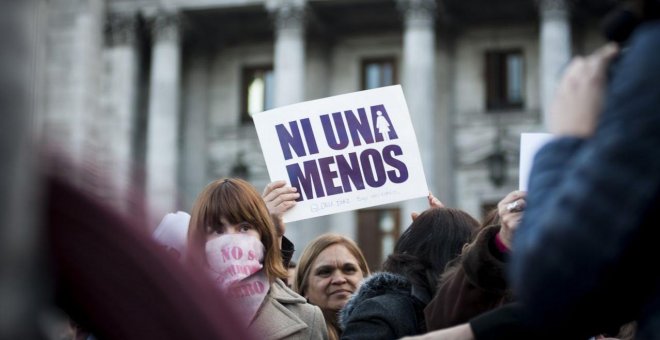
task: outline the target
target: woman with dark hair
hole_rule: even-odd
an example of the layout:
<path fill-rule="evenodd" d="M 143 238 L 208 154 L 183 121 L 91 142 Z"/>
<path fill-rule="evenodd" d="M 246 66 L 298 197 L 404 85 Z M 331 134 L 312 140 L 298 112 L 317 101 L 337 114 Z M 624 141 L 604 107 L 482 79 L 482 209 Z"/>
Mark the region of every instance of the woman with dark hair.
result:
<path fill-rule="evenodd" d="M 462 210 L 447 208 L 433 208 L 424 212 L 416 218 L 396 243 L 393 253 L 388 257 L 383 266 L 384 272 L 376 273 L 366 280 L 340 313 L 340 324 L 343 329 L 342 339 L 397 339 L 404 336 L 425 333 L 424 308 L 434 294 L 439 276 L 443 271 L 447 263 L 459 255 L 464 245 L 469 242 L 473 233 L 479 226 L 479 222 Z"/>
<path fill-rule="evenodd" d="M 304 298 L 288 288 L 282 280 L 287 277 L 279 247 L 279 237 L 264 200 L 248 182 L 240 179 L 220 179 L 209 184 L 199 195 L 193 207 L 188 233 L 187 256 L 192 265 L 201 264 L 220 290 L 228 294 L 228 302 L 237 309 L 248 330 L 261 339 L 328 339 L 323 314 L 319 308 L 308 303 Z"/>
<path fill-rule="evenodd" d="M 523 215 L 525 204 L 526 191 L 512 191 L 499 202 L 496 208 L 489 212 L 484 219 L 478 233 L 472 242 L 464 248 L 461 255 L 453 261 L 446 269 L 439 280 L 435 295 L 425 309 L 426 326 L 428 331 L 446 328 L 466 322 L 482 313 L 486 312 L 513 301 L 513 296 L 506 279 L 509 251 L 513 234 Z"/>

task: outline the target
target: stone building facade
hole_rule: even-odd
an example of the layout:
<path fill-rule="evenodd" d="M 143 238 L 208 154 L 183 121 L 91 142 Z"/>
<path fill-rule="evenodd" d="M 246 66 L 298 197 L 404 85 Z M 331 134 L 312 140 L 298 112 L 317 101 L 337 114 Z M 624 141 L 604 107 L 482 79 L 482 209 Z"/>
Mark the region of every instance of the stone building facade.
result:
<path fill-rule="evenodd" d="M 43 59 L 44 99 L 36 127 L 41 134 L 54 137 L 78 161 L 94 163 L 101 175 L 114 181 L 94 189 L 99 196 L 128 211 L 137 203 L 125 198 L 130 192 L 144 192 L 154 225 L 168 211 L 189 210 L 198 191 L 213 178 L 234 175 L 246 176 L 260 191 L 269 180 L 254 127 L 249 118 L 251 111 L 401 82 L 408 103 L 431 190 L 446 205 L 463 209 L 477 217 L 517 186 L 519 133 L 544 130 L 544 112 L 559 74 L 572 55 L 589 53 L 603 42 L 598 29 L 599 20 L 615 1 L 593 0 L 107 0 L 49 0 L 40 11 L 45 20 Z M 372 264 L 379 263 L 409 222 L 409 212 L 424 210 L 424 199 L 292 223 L 286 232 L 299 248 L 321 232 L 338 232 L 357 239 Z"/>

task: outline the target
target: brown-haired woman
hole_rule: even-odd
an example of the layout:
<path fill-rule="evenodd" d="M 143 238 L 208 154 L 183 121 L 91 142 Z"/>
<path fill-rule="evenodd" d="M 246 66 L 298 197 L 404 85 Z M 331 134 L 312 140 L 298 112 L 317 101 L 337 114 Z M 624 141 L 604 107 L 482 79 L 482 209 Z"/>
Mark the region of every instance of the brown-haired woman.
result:
<path fill-rule="evenodd" d="M 218 287 L 227 294 L 239 308 L 249 330 L 260 338 L 269 339 L 294 339 L 327 338 L 325 323 L 320 308 L 308 304 L 305 299 L 288 288 L 282 280 L 288 274 L 283 265 L 276 232 L 265 203 L 257 191 L 246 181 L 239 179 L 220 179 L 208 184 L 199 195 L 193 207 L 188 234 L 188 261 L 203 265 Z"/>
<path fill-rule="evenodd" d="M 307 298 L 309 302 L 320 307 L 323 312 L 327 326 L 329 339 L 338 339 L 340 335 L 337 319 L 339 310 L 343 308 L 364 278 L 369 275 L 369 269 L 363 254 L 353 240 L 337 234 L 324 234 L 311 241 L 303 251 L 296 270 L 293 287 L 298 293 Z"/>
<path fill-rule="evenodd" d="M 436 294 L 425 310 L 426 323 L 428 331 L 446 328 L 464 323 L 481 314 L 513 301 L 513 295 L 510 289 L 505 276 L 507 271 L 509 251 L 513 234 L 521 219 L 526 205 L 526 192 L 518 191 L 512 191 L 499 202 L 496 208 L 487 215 L 483 222 L 479 232 L 471 243 L 463 249 L 462 255 L 446 269 L 440 280 Z"/>

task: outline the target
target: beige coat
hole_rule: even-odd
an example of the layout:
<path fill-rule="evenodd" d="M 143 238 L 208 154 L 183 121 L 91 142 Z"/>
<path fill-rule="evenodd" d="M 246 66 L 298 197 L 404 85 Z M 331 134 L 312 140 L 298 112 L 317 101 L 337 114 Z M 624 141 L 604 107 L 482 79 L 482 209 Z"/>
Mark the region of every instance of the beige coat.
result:
<path fill-rule="evenodd" d="M 271 287 L 249 328 L 252 333 L 256 335 L 256 339 L 315 339 L 328 339 L 326 326 L 322 312 L 318 307 L 307 303 L 306 299 L 289 289 L 279 278 L 271 284 Z"/>

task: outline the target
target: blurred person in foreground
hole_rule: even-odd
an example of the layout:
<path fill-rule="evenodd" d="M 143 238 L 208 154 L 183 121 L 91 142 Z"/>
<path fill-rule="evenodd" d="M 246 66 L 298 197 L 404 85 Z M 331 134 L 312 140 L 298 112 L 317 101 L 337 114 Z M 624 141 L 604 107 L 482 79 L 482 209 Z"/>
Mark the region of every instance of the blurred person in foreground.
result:
<path fill-rule="evenodd" d="M 515 255 L 512 259 L 512 281 L 515 292 L 524 304 L 526 318 L 532 326 L 543 331 L 569 329 L 578 336 L 593 334 L 603 327 L 638 320 L 636 339 L 660 339 L 660 271 L 653 265 L 645 265 L 655 259 L 660 230 L 660 0 L 629 1 L 639 20 L 622 50 L 622 55 L 610 71 L 609 86 L 605 86 L 608 62 L 618 53 L 616 45 L 609 45 L 590 58 L 573 60 L 562 81 L 551 109 L 550 131 L 561 137 L 540 149 L 535 159 L 530 177 L 527 211 L 513 242 Z"/>
<path fill-rule="evenodd" d="M 249 183 L 240 179 L 227 178 L 214 181 L 205 187 L 198 197 L 193 207 L 188 234 L 187 254 L 190 262 L 201 264 L 207 273 L 213 280 L 218 289 L 228 295 L 228 299 L 240 313 L 240 318 L 245 326 L 254 334 L 264 339 L 327 339 L 327 334 L 323 315 L 318 307 L 308 304 L 305 299 L 288 288 L 282 280 L 287 277 L 287 272 L 283 265 L 279 244 L 279 236 L 264 200 Z"/>
<path fill-rule="evenodd" d="M 42 199 L 44 214 L 42 219 L 44 236 L 48 244 L 44 271 L 49 274 L 55 305 L 67 314 L 87 335 L 91 334 L 98 339 L 216 339 L 231 338 L 236 339 L 251 338 L 245 330 L 235 327 L 237 319 L 234 309 L 200 272 L 183 266 L 153 241 L 147 233 L 143 221 L 127 218 L 112 208 L 103 204 L 65 178 L 71 171 L 62 171 L 57 174 L 50 172 L 38 181 L 44 185 Z M 51 160 L 48 165 L 54 169 L 61 169 L 60 160 Z"/>
<path fill-rule="evenodd" d="M 337 234 L 323 234 L 310 242 L 303 251 L 296 270 L 293 289 L 313 304 L 320 307 L 323 312 L 328 329 L 329 339 L 334 340 L 341 336 L 341 330 L 338 325 L 338 313 L 346 305 L 352 294 L 356 292 L 363 279 L 370 274 L 364 255 L 355 242 L 348 238 Z"/>

